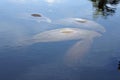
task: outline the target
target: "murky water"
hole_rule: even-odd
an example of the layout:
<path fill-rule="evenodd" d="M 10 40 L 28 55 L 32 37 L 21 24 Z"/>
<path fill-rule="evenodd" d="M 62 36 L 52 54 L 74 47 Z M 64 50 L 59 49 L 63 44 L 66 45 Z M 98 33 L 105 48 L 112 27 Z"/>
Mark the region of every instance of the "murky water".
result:
<path fill-rule="evenodd" d="M 120 40 L 120 35 L 119 37 L 120 31 L 120 7 L 119 0 L 1 0 L 0 3 L 0 80 L 120 80 Z"/>

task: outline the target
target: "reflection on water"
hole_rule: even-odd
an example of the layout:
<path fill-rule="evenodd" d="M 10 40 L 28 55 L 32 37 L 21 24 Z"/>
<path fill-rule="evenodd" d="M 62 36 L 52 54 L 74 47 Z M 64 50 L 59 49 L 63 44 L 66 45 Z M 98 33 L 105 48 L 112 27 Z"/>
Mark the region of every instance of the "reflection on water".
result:
<path fill-rule="evenodd" d="M 120 0 L 89 0 L 93 2 L 93 7 L 95 8 L 94 17 L 98 17 L 98 15 L 102 15 L 105 19 L 108 15 L 109 16 L 115 15 L 114 14 L 116 11 L 116 7 L 118 3 L 119 5 Z"/>
<path fill-rule="evenodd" d="M 51 4 L 62 1 L 60 0 L 45 0 L 47 3 Z"/>
<path fill-rule="evenodd" d="M 120 47 L 120 30 L 119 24 L 120 18 L 118 14 L 108 19 L 100 18 L 97 20 L 93 18 L 93 8 L 90 0 L 32 0 L 1 0 L 0 3 L 0 61 L 0 80 L 104 80 L 120 80 L 120 72 L 118 71 L 120 68 L 120 53 L 119 49 Z M 107 9 L 109 9 L 108 12 L 110 12 L 111 8 L 116 11 L 116 8 L 119 14 L 120 10 L 120 6 L 116 6 L 120 1 L 111 0 L 111 2 L 107 1 L 100 2 L 100 0 L 95 0 L 91 2 L 93 2 L 96 7 L 96 12 L 98 9 L 99 14 L 97 15 L 101 15 L 101 13 L 106 12 L 107 14 Z M 104 4 L 104 8 L 100 6 Z M 98 4 L 102 4 L 100 5 L 98 7 Z"/>
<path fill-rule="evenodd" d="M 39 2 L 43 2 L 43 1 L 49 4 L 52 4 L 62 2 L 66 0 L 40 0 L 42 1 L 36 0 L 7 0 L 14 3 L 26 4 L 27 3 L 34 3 L 35 1 L 35 3 Z"/>

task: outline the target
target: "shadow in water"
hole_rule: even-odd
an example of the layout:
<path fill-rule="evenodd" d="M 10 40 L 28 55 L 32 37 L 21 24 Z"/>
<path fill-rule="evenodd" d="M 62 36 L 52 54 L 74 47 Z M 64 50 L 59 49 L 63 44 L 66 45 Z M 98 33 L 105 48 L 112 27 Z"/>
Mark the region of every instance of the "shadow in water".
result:
<path fill-rule="evenodd" d="M 119 60 L 118 67 L 119 72 L 120 70 L 120 62 Z"/>
<path fill-rule="evenodd" d="M 103 18 L 107 18 L 109 16 L 113 16 L 115 14 L 116 10 L 116 6 L 119 4 L 120 0 L 89 0 L 92 1 L 93 6 L 95 9 L 94 14 L 94 18 L 98 18 L 100 14 Z"/>

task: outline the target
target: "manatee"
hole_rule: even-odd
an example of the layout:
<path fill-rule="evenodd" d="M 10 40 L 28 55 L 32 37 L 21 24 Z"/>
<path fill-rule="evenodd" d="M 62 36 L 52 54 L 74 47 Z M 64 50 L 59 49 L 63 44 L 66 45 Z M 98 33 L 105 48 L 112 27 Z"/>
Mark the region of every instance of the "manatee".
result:
<path fill-rule="evenodd" d="M 95 37 L 97 36 L 101 36 L 101 34 L 95 31 L 86 30 L 77 28 L 59 28 L 61 29 L 56 29 L 42 32 L 35 35 L 29 39 L 27 39 L 21 42 L 23 42 L 23 45 L 31 45 L 35 43 L 46 42 L 57 42 L 61 41 L 74 40 L 82 40 L 80 39 L 85 40 L 86 39 L 90 40 Z"/>
<path fill-rule="evenodd" d="M 79 63 L 83 55 L 88 52 L 91 46 L 91 45 L 95 38 L 100 37 L 103 35 L 101 34 L 105 32 L 105 31 L 104 27 L 92 21 L 83 19 L 75 18 L 71 18 L 67 19 L 64 19 L 59 21 L 59 24 L 64 25 L 66 25 L 66 27 L 64 26 L 66 28 L 61 28 L 53 29 L 41 32 L 35 35 L 34 35 L 30 38 L 23 40 L 20 45 L 25 46 L 34 45 L 32 44 L 38 43 L 55 42 L 69 41 L 74 40 L 77 42 L 72 46 L 71 47 L 66 53 L 64 57 L 64 62 L 67 64 L 71 65 L 75 64 L 74 65 Z"/>
<path fill-rule="evenodd" d="M 91 20 L 84 19 L 80 18 L 64 18 L 66 19 L 61 19 L 57 21 L 56 20 L 56 24 L 57 24 L 67 27 L 78 28 L 90 30 L 96 31 L 102 33 L 104 33 L 106 31 L 104 27 L 101 25 Z"/>

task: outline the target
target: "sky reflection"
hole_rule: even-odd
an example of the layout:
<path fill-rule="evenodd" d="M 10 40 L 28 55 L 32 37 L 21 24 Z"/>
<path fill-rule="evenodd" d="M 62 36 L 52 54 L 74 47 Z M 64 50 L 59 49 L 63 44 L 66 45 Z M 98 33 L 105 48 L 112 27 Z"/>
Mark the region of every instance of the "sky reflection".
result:
<path fill-rule="evenodd" d="M 7 0 L 14 3 L 34 3 L 32 2 L 38 3 L 45 2 L 49 4 L 59 3 L 64 1 L 66 0 Z"/>
<path fill-rule="evenodd" d="M 120 31 L 120 19 L 119 14 L 120 10 L 120 6 L 118 3 L 114 5 L 110 2 L 97 6 L 103 1 L 103 4 L 105 0 L 5 0 L 1 0 L 0 5 L 0 66 L 0 80 L 67 80 L 103 80 L 103 75 L 106 80 L 115 80 L 117 75 L 117 79 L 120 80 L 120 76 L 117 73 L 118 68 L 119 70 L 118 62 L 120 58 L 120 35 L 119 37 Z M 110 13 L 106 6 L 114 9 L 117 14 Z M 98 19 L 93 18 L 93 15 L 99 17 L 101 17 Z M 39 15 L 30 16 L 33 14 L 41 14 Z M 104 17 L 110 17 L 109 19 L 102 18 Z M 108 13 L 112 14 L 112 18 L 111 15 L 107 15 Z M 108 1 L 115 1 L 113 0 L 106 0 Z M 74 67 L 68 67 L 72 65 Z M 86 75 L 90 75 L 87 78 Z M 94 5 L 94 10 L 93 8 Z"/>
<path fill-rule="evenodd" d="M 43 5 L 39 7 L 41 7 L 49 6 L 47 9 L 47 11 L 54 12 L 52 8 L 52 6 L 54 6 L 60 10 L 62 10 L 64 8 L 66 10 L 68 10 L 67 7 L 69 7 L 69 10 L 69 11 L 66 11 L 68 12 L 62 11 L 65 12 L 65 13 L 69 12 L 69 14 L 69 15 L 74 13 L 75 14 L 81 14 L 82 17 L 84 15 L 78 11 L 75 10 L 76 8 L 80 8 L 78 9 L 83 12 L 83 10 L 84 8 L 84 14 L 90 15 L 91 11 L 90 13 L 91 10 L 89 10 L 93 8 L 89 7 L 90 6 L 92 5 L 94 8 L 93 17 L 96 18 L 100 17 L 100 16 L 105 19 L 106 18 L 109 16 L 113 16 L 116 12 L 116 11 L 119 6 L 118 3 L 119 5 L 120 0 L 90 0 L 86 1 L 78 0 L 75 2 L 76 1 L 62 0 L 6 0 L 10 2 L 20 4 L 18 3 L 22 4 L 20 3 L 25 4 L 30 4 L 38 6 L 36 5 Z M 81 6 L 83 5 L 87 5 L 83 7 L 81 9 Z M 75 7 L 74 8 L 69 6 L 72 5 Z M 71 11 L 71 10 L 75 9 L 74 10 L 76 11 Z M 82 4 L 79 4 L 81 3 L 82 1 Z M 77 6 L 74 6 L 75 4 Z M 89 2 L 91 1 L 92 3 Z M 40 8 L 38 9 L 41 10 Z M 67 4 L 68 3 L 70 4 Z"/>

